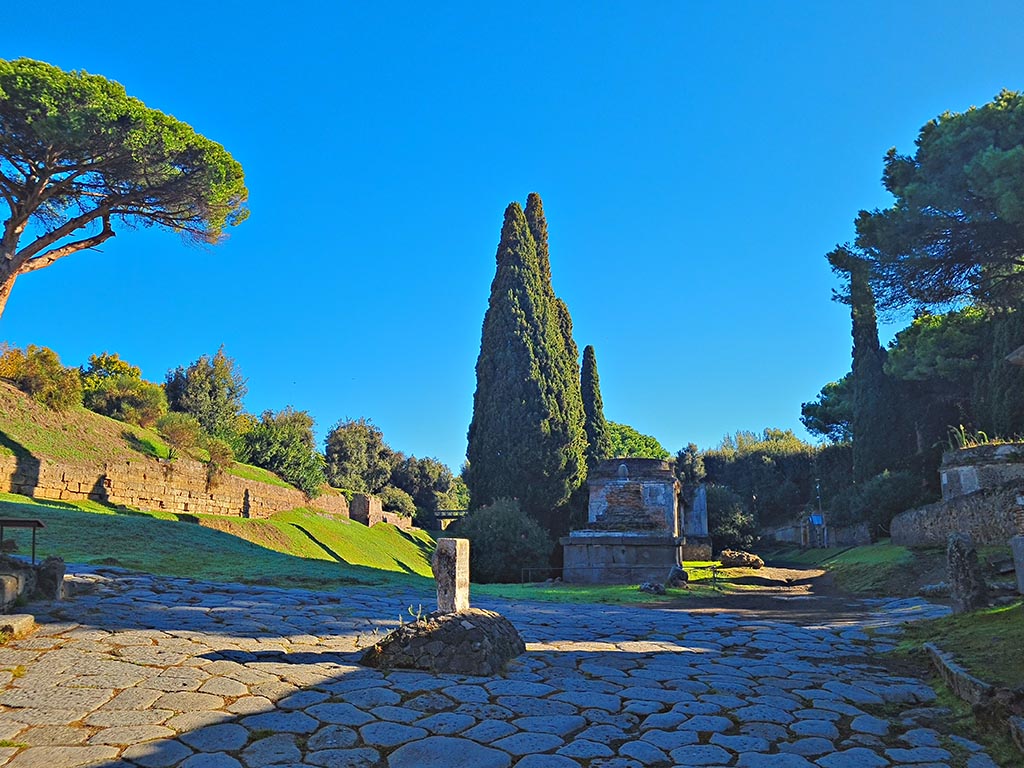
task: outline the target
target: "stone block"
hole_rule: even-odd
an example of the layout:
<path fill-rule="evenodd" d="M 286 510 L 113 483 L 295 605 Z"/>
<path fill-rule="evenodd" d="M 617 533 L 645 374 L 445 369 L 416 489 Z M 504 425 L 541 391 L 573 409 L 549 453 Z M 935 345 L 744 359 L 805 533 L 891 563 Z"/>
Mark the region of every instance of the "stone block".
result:
<path fill-rule="evenodd" d="M 16 638 L 24 637 L 31 633 L 35 628 L 34 616 L 27 614 L 10 614 L 0 617 L 0 632 L 8 633 Z"/>
<path fill-rule="evenodd" d="M 16 576 L 12 574 L 4 574 L 0 573 L 0 612 L 5 612 L 11 608 L 21 594 L 21 580 Z"/>
<path fill-rule="evenodd" d="M 470 587 L 469 560 L 469 543 L 467 539 L 443 538 L 437 540 L 436 548 L 432 558 L 432 567 L 437 589 L 438 613 L 443 614 L 465 611 L 470 607 L 469 595 Z"/>
<path fill-rule="evenodd" d="M 949 536 L 947 546 L 947 568 L 954 613 L 962 613 L 976 610 L 988 604 L 988 589 L 979 565 L 976 548 L 970 537 L 961 533 L 954 533 Z"/>
<path fill-rule="evenodd" d="M 1024 594 L 1024 535 L 1016 535 L 1011 540 L 1011 544 L 1016 575 L 1017 588 L 1019 593 Z"/>

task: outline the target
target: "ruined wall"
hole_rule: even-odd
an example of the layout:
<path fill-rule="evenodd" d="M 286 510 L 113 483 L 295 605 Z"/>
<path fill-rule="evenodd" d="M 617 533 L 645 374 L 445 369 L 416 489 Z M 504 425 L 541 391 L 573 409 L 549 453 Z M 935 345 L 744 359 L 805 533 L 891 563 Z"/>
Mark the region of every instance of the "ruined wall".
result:
<path fill-rule="evenodd" d="M 375 496 L 364 494 L 355 494 L 349 506 L 349 518 L 370 527 L 379 523 L 388 523 L 405 530 L 409 530 L 414 526 L 411 518 L 402 516 L 382 509 L 381 499 Z"/>
<path fill-rule="evenodd" d="M 1024 444 L 1002 444 L 1000 445 L 982 445 L 944 453 L 939 472 L 943 499 L 947 501 L 983 490 L 996 488 L 1010 482 L 1024 480 Z"/>
<path fill-rule="evenodd" d="M 627 458 L 601 462 L 588 476 L 589 495 L 588 528 L 605 530 L 664 531 L 673 536 L 678 536 L 680 527 L 677 500 L 677 483 L 667 463 L 662 460 Z"/>
<path fill-rule="evenodd" d="M 0 457 L 0 491 L 56 500 L 91 500 L 149 510 L 162 510 L 182 514 L 209 514 L 258 518 L 268 517 L 278 512 L 299 507 L 313 507 L 341 517 L 348 517 L 348 503 L 342 495 L 321 496 L 310 501 L 301 491 L 245 479 L 223 473 L 208 481 L 206 464 L 190 460 L 161 461 L 143 459 L 104 463 L 57 463 L 47 459 Z"/>
<path fill-rule="evenodd" d="M 782 543 L 787 543 L 799 546 L 818 546 L 821 535 L 827 536 L 828 547 L 847 547 L 867 545 L 871 543 L 870 527 L 866 522 L 847 526 L 828 526 L 824 534 L 814 530 L 811 526 L 804 524 L 797 524 L 762 530 L 762 535 L 767 539 Z"/>
<path fill-rule="evenodd" d="M 1019 500 L 1024 492 L 1024 484 L 1008 483 L 1002 487 L 953 498 L 902 513 L 893 518 L 890 530 L 892 543 L 904 546 L 944 545 L 949 534 L 955 532 L 968 533 L 977 545 L 1005 545 L 1013 536 L 1024 533 L 1024 509 Z"/>

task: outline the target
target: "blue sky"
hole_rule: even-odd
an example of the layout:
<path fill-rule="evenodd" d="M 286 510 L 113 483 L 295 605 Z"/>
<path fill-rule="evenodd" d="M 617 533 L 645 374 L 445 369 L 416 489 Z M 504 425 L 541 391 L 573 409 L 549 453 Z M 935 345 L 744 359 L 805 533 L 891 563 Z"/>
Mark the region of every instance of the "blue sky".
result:
<path fill-rule="evenodd" d="M 223 345 L 249 379 L 248 411 L 294 407 L 311 411 L 321 438 L 339 418 L 371 417 L 395 449 L 461 464 L 475 385 L 474 369 L 504 207 L 537 190 L 547 209 L 555 290 L 571 308 L 577 343 L 596 348 L 607 417 L 656 436 L 672 452 L 691 440 L 706 448 L 737 429 L 800 428 L 799 406 L 850 367 L 848 310 L 829 299 L 836 282 L 822 255 L 852 235 L 856 211 L 889 203 L 879 181 L 883 154 L 891 145 L 910 153 L 920 126 L 940 113 L 986 102 L 1002 88 L 1024 88 L 1024 7 L 1017 3 L 881 2 L 393 3 L 203 3 L 93 5 L 55 0 L 42 13 L 26 2 L 7 9 L 0 58 L 26 56 L 116 79 L 148 105 L 172 114 L 226 147 L 246 168 L 252 216 L 216 249 L 194 248 L 167 231 L 123 229 L 97 253 L 78 254 L 19 280 L 0 323 L 0 340 L 51 345 L 68 365 L 84 364 L 91 353 L 115 350 L 154 379 Z"/>

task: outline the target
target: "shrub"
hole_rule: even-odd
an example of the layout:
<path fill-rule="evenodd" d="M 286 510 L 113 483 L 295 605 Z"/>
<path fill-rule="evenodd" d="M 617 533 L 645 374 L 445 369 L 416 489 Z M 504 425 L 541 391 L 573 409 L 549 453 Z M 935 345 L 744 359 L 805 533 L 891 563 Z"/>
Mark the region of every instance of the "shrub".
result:
<path fill-rule="evenodd" d="M 273 472 L 303 491 L 310 498 L 319 495 L 325 482 L 323 457 L 314 449 L 313 420 L 307 412 L 286 408 L 276 413 L 267 409 L 258 421 L 254 422 L 240 438 L 241 448 L 239 455 L 243 460 Z"/>
<path fill-rule="evenodd" d="M 167 411 L 167 401 L 162 386 L 125 374 L 116 374 L 108 376 L 92 376 L 87 374 L 83 378 L 84 393 L 83 404 L 89 409 L 106 416 L 145 427 L 152 427 Z"/>
<path fill-rule="evenodd" d="M 198 421 L 190 415 L 178 412 L 169 412 L 157 420 L 156 425 L 157 430 L 167 441 L 173 449 L 187 453 L 198 445 L 202 434 L 201 428 Z"/>
<path fill-rule="evenodd" d="M 234 462 L 234 452 L 231 446 L 227 441 L 217 438 L 206 438 L 203 442 L 203 447 L 209 452 L 209 463 L 219 469 L 225 469 L 231 466 Z"/>
<path fill-rule="evenodd" d="M 500 582 L 520 582 L 523 568 L 547 568 L 553 546 L 552 541 L 536 521 L 519 508 L 518 502 L 507 499 L 499 499 L 490 506 L 471 511 L 468 515 L 450 528 L 454 535 L 470 539 L 470 572 L 472 580 L 479 583 Z"/>
<path fill-rule="evenodd" d="M 754 542 L 756 527 L 754 516 L 746 511 L 739 496 L 728 488 L 720 485 L 708 484 L 706 488 L 709 533 L 716 550 L 749 548 Z"/>
<path fill-rule="evenodd" d="M 844 495 L 836 499 L 833 505 L 834 523 L 843 525 L 867 521 L 871 528 L 872 538 L 887 536 L 892 518 L 897 514 L 920 505 L 926 500 L 920 478 L 907 471 L 885 471 L 863 483 L 854 486 Z"/>
<path fill-rule="evenodd" d="M 381 499 L 383 509 L 400 515 L 404 517 L 415 517 L 417 510 L 415 503 L 411 495 L 404 491 L 393 486 L 387 486 L 381 491 L 379 495 Z"/>
<path fill-rule="evenodd" d="M 56 352 L 48 348 L 29 345 L 24 351 L 16 348 L 0 347 L 0 377 L 10 380 L 14 385 L 37 401 L 54 410 L 62 411 L 82 404 L 82 384 L 78 369 L 63 367 Z"/>

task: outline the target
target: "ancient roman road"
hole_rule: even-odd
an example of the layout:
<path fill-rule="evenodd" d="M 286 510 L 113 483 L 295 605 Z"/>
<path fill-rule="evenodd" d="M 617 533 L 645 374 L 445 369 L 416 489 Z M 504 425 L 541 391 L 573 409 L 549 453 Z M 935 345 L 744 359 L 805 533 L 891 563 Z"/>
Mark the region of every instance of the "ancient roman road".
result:
<path fill-rule="evenodd" d="M 943 611 L 918 600 L 874 602 L 864 620 L 842 626 L 804 627 L 734 615 L 695 615 L 682 610 L 473 600 L 475 605 L 502 611 L 521 631 L 529 649 L 500 678 L 472 678 L 407 671 L 384 673 L 357 666 L 357 648 L 414 611 L 433 607 L 431 594 L 360 587 L 327 593 L 196 582 L 100 569 L 72 572 L 77 594 L 66 602 L 37 606 L 38 632 L 0 648 L 0 764 L 12 768 L 71 768 L 84 765 L 207 768 L 286 766 L 421 768 L 550 768 L 654 766 L 732 766 L 736 768 L 865 768 L 994 765 L 977 744 L 930 729 L 935 694 L 918 680 L 894 676 L 873 662 L 872 654 L 892 647 L 899 622 Z"/>

